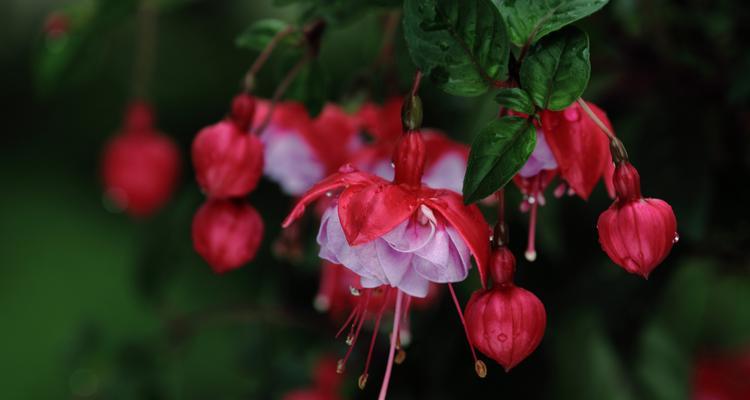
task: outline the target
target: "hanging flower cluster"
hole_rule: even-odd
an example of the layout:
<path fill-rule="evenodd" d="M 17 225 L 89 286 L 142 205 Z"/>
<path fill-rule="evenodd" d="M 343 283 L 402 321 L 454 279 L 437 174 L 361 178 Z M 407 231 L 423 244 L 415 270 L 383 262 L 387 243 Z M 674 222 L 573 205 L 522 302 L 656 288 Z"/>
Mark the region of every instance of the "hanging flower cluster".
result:
<path fill-rule="evenodd" d="M 108 142 L 104 148 L 101 166 L 101 170 L 106 196 L 117 208 L 135 217 L 147 217 L 162 207 L 169 199 L 178 181 L 181 162 L 178 148 L 170 138 L 158 132 L 154 127 L 153 111 L 149 105 L 141 101 L 134 101 L 128 106 L 122 131 Z"/>
<path fill-rule="evenodd" d="M 240 94 L 234 98 L 230 116 L 224 120 L 201 130 L 195 138 L 192 145 L 192 157 L 197 181 L 208 199 L 197 212 L 193 220 L 192 233 L 193 243 L 196 250 L 218 274 L 240 267 L 254 258 L 262 240 L 264 227 L 260 214 L 244 198 L 255 189 L 262 174 L 263 158 L 263 146 L 259 139 L 249 130 L 255 113 L 256 100 L 247 94 Z"/>

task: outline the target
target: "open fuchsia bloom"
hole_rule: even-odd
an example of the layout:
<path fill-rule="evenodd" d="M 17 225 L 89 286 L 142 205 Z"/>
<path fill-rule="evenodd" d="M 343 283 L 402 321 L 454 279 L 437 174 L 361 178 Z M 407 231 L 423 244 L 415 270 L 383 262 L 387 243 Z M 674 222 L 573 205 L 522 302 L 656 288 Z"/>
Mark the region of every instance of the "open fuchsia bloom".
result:
<path fill-rule="evenodd" d="M 263 158 L 263 145 L 256 135 L 247 133 L 254 111 L 254 100 L 246 94 L 242 94 L 235 97 L 233 101 L 233 109 L 230 118 L 202 129 L 195 138 L 192 145 L 192 157 L 196 173 L 196 179 L 207 196 L 214 198 L 228 198 L 245 196 L 255 188 L 262 174 Z"/>
<path fill-rule="evenodd" d="M 525 256 L 528 261 L 536 260 L 535 237 L 538 206 L 543 206 L 546 201 L 543 193 L 558 173 L 563 181 L 555 190 L 555 196 L 560 197 L 566 192 L 577 195 L 583 199 L 587 200 L 600 178 L 604 181 L 610 196 L 614 195 L 611 177 L 614 169 L 609 149 L 609 141 L 594 121 L 586 115 L 580 104 L 574 103 L 562 111 L 541 111 L 541 129 L 537 128 L 537 146 L 530 157 L 513 180 L 525 196 L 520 208 L 524 212 L 530 212 L 530 223 L 528 243 Z M 596 116 L 611 129 L 611 125 L 605 113 L 594 104 L 586 103 Z"/>
<path fill-rule="evenodd" d="M 322 179 L 348 160 L 350 154 L 361 146 L 356 121 L 337 106 L 330 104 L 326 105 L 319 116 L 311 118 L 302 104 L 291 102 L 282 102 L 275 106 L 269 124 L 261 135 L 261 139 L 265 145 L 265 162 L 264 171 L 268 178 L 278 183 L 284 192 L 292 196 L 300 196 L 314 184 Z M 256 127 L 265 120 L 270 109 L 270 103 L 260 100 L 254 123 Z"/>
<path fill-rule="evenodd" d="M 617 196 L 613 204 L 600 215 L 597 225 L 601 247 L 614 262 L 629 272 L 647 277 L 650 273 L 669 253 L 673 245 L 678 239 L 676 228 L 676 217 L 670 205 L 662 200 L 642 197 L 640 187 L 640 177 L 636 169 L 627 161 L 621 161 L 614 172 L 614 184 Z"/>
<path fill-rule="evenodd" d="M 425 144 L 418 130 L 408 130 L 400 139 L 393 155 L 395 174 L 392 182 L 374 175 L 358 171 L 352 165 L 345 165 L 337 172 L 313 186 L 302 198 L 282 224 L 286 227 L 303 214 L 307 205 L 324 195 L 336 198 L 324 215 L 318 237 L 321 247 L 320 256 L 334 263 L 339 263 L 358 275 L 363 289 L 360 294 L 362 303 L 356 307 L 344 327 L 351 323 L 351 330 L 346 342 L 352 346 L 339 364 L 339 371 L 343 371 L 346 362 L 366 318 L 369 300 L 373 290 L 385 290 L 386 299 L 395 291 L 394 324 L 388 363 L 380 398 L 385 396 L 396 349 L 399 345 L 400 327 L 410 305 L 411 297 L 427 297 L 430 282 L 443 283 L 459 282 L 465 279 L 471 266 L 470 256 L 474 256 L 483 283 L 489 251 L 489 228 L 477 206 L 464 206 L 462 197 L 453 191 L 430 188 L 422 183 L 426 155 Z M 385 300 L 376 315 L 375 332 L 378 326 L 388 300 Z M 360 377 L 360 387 L 365 387 L 368 366 Z M 373 334 L 370 353 L 374 344 Z"/>
<path fill-rule="evenodd" d="M 508 371 L 534 351 L 541 341 L 546 325 L 546 315 L 544 307 L 540 300 L 532 293 L 514 285 L 512 280 L 515 268 L 515 258 L 508 248 L 503 246 L 494 250 L 491 258 L 490 275 L 494 286 L 489 289 L 480 289 L 474 293 L 466 306 L 465 314 L 467 327 L 472 344 L 484 354 L 498 362 Z"/>
<path fill-rule="evenodd" d="M 241 200 L 209 200 L 199 209 L 194 218 L 192 228 L 192 238 L 195 249 L 213 269 L 217 273 L 223 273 L 240 267 L 254 258 L 262 240 L 264 228 L 263 222 L 258 212 L 249 204 Z"/>
<path fill-rule="evenodd" d="M 153 114 L 147 103 L 135 102 L 130 105 L 126 114 L 123 131 L 106 144 L 103 154 L 101 171 L 107 197 L 119 208 L 136 217 L 144 217 L 152 214 L 167 202 L 175 188 L 178 179 L 181 162 L 178 148 L 172 140 L 156 131 L 153 126 Z"/>

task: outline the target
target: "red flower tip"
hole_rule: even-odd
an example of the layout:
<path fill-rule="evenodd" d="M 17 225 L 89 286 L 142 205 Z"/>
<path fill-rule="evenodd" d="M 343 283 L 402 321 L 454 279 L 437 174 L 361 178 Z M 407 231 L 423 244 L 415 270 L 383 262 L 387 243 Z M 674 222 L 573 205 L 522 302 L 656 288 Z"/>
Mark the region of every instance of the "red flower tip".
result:
<path fill-rule="evenodd" d="M 467 304 L 465 314 L 469 335 L 474 346 L 487 356 L 493 359 L 501 365 L 508 371 L 522 361 L 536 349 L 542 339 L 546 325 L 546 314 L 543 304 L 534 294 L 511 283 L 504 285 L 497 285 L 487 290 L 483 289 L 475 292 Z"/>
<path fill-rule="evenodd" d="M 255 188 L 263 172 L 263 145 L 256 136 L 242 132 L 234 122 L 223 121 L 205 128 L 199 132 L 192 144 L 192 157 L 197 180 L 207 196 L 214 198 L 228 198 L 245 196 Z"/>
<path fill-rule="evenodd" d="M 164 205 L 171 195 L 178 181 L 181 161 L 178 147 L 172 140 L 149 129 L 147 134 L 135 134 L 130 130 L 111 139 L 105 147 L 103 153 L 101 171 L 106 194 L 117 207 L 136 217 L 148 216 Z"/>
<path fill-rule="evenodd" d="M 45 20 L 43 27 L 43 31 L 48 37 L 52 39 L 56 39 L 61 37 L 68 33 L 70 26 L 70 20 L 68 16 L 62 12 L 56 11 L 49 14 Z"/>
<path fill-rule="evenodd" d="M 264 226 L 260 214 L 249 204 L 241 201 L 231 200 L 210 200 L 199 209 L 194 218 L 192 228 L 192 237 L 195 250 L 212 268 L 217 273 L 223 273 L 240 267 L 254 258 L 262 240 Z"/>
<path fill-rule="evenodd" d="M 237 125 L 242 132 L 246 132 L 249 128 L 253 121 L 255 112 L 256 103 L 254 98 L 244 93 L 235 96 L 232 102 L 232 107 L 231 118 Z"/>
<path fill-rule="evenodd" d="M 614 175 L 614 183 L 618 197 L 608 210 L 601 214 L 597 224 L 600 244 L 611 260 L 631 273 L 638 274 L 646 278 L 654 268 L 664 260 L 678 239 L 676 228 L 676 217 L 670 205 L 662 200 L 650 198 L 645 199 L 641 196 L 638 172 L 629 162 L 619 164 Z"/>

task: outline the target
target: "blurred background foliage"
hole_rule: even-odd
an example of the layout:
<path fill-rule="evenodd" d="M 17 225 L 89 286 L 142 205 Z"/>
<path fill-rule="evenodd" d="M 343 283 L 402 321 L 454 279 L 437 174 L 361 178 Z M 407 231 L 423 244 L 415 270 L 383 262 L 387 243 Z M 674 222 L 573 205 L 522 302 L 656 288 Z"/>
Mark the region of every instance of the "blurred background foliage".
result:
<path fill-rule="evenodd" d="M 346 345 L 332 339 L 336 324 L 310 306 L 317 287 L 318 267 L 311 220 L 306 227 L 308 240 L 306 260 L 299 266 L 274 258 L 270 250 L 290 200 L 266 180 L 250 197 L 266 221 L 267 231 L 260 255 L 247 267 L 217 277 L 192 250 L 189 231 L 193 213 L 202 201 L 187 158 L 190 141 L 200 128 L 221 119 L 256 51 L 236 45 L 236 39 L 255 20 L 272 17 L 295 23 L 320 15 L 330 21 L 318 63 L 298 80 L 290 95 L 314 105 L 327 98 L 351 109 L 368 96 L 376 100 L 407 88 L 413 70 L 399 30 L 395 38 L 396 81 L 386 82 L 385 71 L 371 68 L 381 46 L 382 27 L 397 0 L 317 1 L 159 0 L 158 41 L 150 97 L 157 110 L 159 127 L 177 140 L 184 151 L 183 183 L 166 208 L 150 220 L 136 221 L 108 211 L 103 202 L 97 167 L 103 142 L 117 131 L 129 95 L 136 23 L 134 0 L 6 0 L 0 3 L 0 62 L 5 130 L 0 139 L 0 176 L 5 185 L 0 198 L 0 317 L 0 382 L 4 398 L 184 399 L 233 398 L 273 399 L 310 383 L 310 369 L 321 353 L 343 354 Z M 736 354 L 750 348 L 750 218 L 745 201 L 750 193 L 750 5 L 743 1 L 612 0 L 602 11 L 580 23 L 591 36 L 593 78 L 585 97 L 605 108 L 642 175 L 644 194 L 668 200 L 676 210 L 681 241 L 647 282 L 614 266 L 599 248 L 594 222 L 610 203 L 601 187 L 587 204 L 576 198 L 551 199 L 540 212 L 539 258 L 534 264 L 520 261 L 518 282 L 542 298 L 550 321 L 541 347 L 508 375 L 492 362 L 488 379 L 476 379 L 456 314 L 446 296 L 431 310 L 412 313 L 414 338 L 406 363 L 397 367 L 390 391 L 391 399 L 480 397 L 580 399 L 689 399 L 695 360 L 702 354 Z M 491 97 L 451 98 L 427 83 L 423 89 L 426 125 L 442 128 L 464 143 L 497 112 Z M 294 60 L 294 49 L 275 55 L 258 79 L 258 93 L 268 96 Z M 59 9 L 71 16 L 71 31 L 62 41 L 50 40 L 41 32 L 46 16 Z M 346 398 L 375 398 L 376 384 L 359 393 L 355 381 L 364 355 L 355 351 L 343 392 Z M 512 248 L 522 254 L 527 217 L 514 211 L 511 215 Z M 475 277 L 458 286 L 463 301 L 478 284 Z M 385 357 L 374 357 L 371 380 L 383 372 Z M 511 205 L 520 199 L 516 189 L 510 189 Z M 386 354 L 384 338 L 375 353 Z"/>

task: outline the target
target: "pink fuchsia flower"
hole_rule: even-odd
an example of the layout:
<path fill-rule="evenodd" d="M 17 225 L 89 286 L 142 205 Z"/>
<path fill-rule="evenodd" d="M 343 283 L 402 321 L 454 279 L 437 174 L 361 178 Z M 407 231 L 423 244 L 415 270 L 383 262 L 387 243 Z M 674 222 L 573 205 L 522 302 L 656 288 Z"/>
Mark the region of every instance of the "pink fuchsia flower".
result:
<path fill-rule="evenodd" d="M 255 189 L 262 173 L 263 159 L 263 146 L 258 137 L 248 131 L 250 121 L 253 117 L 255 100 L 244 93 L 235 97 L 232 106 L 233 110 L 230 118 L 202 129 L 195 138 L 192 145 L 192 157 L 197 181 L 206 195 L 212 198 L 232 198 L 245 196 Z"/>
<path fill-rule="evenodd" d="M 354 344 L 364 321 L 371 290 L 383 286 L 388 297 L 395 290 L 394 332 L 391 337 L 389 359 L 381 394 L 384 398 L 398 341 L 399 329 L 412 297 L 426 297 L 429 282 L 442 283 L 458 282 L 466 278 L 470 255 L 474 256 L 483 283 L 489 251 L 489 228 L 476 206 L 464 206 L 461 195 L 448 190 L 433 189 L 421 183 L 425 160 L 425 145 L 419 132 L 410 131 L 401 138 L 394 154 L 395 174 L 392 182 L 347 166 L 315 185 L 306 193 L 284 222 L 286 227 L 303 214 L 306 206 L 324 194 L 332 196 L 339 191 L 336 203 L 326 211 L 318 238 L 321 245 L 321 256 L 333 262 L 338 262 L 357 274 L 364 289 L 362 306 L 356 307 L 345 327 L 351 322 L 350 346 Z M 361 388 L 367 380 L 367 368 L 360 378 Z M 384 305 L 377 313 L 376 330 L 384 309 Z M 343 369 L 351 349 L 341 361 L 339 371 Z"/>
<path fill-rule="evenodd" d="M 542 340 L 546 326 L 546 314 L 543 304 L 534 294 L 522 288 L 515 286 L 512 280 L 515 269 L 515 258 L 508 248 L 503 246 L 493 251 L 490 273 L 493 285 L 491 289 L 482 289 L 475 292 L 467 303 L 465 313 L 467 326 L 471 343 L 484 354 L 496 361 L 508 371 L 522 361 L 536 349 Z"/>
<path fill-rule="evenodd" d="M 676 228 L 676 217 L 670 205 L 662 200 L 642 197 L 640 187 L 640 178 L 636 169 L 627 160 L 619 163 L 615 171 L 613 180 L 617 196 L 613 204 L 600 215 L 597 225 L 600 244 L 611 260 L 629 272 L 647 277 L 654 268 L 664 260 L 678 239 Z"/>
<path fill-rule="evenodd" d="M 260 214 L 249 204 L 241 200 L 208 200 L 198 211 L 195 215 L 192 226 L 192 237 L 195 250 L 212 268 L 217 273 L 223 273 L 240 267 L 254 258 L 262 240 L 264 227 Z"/>
<path fill-rule="evenodd" d="M 609 148 L 609 140 L 592 119 L 586 115 L 580 104 L 575 103 L 562 111 L 556 112 L 545 110 L 540 113 L 541 124 L 537 123 L 537 144 L 533 153 L 513 180 L 524 196 L 521 206 L 521 211 L 530 213 L 529 234 L 525 256 L 527 260 L 532 261 L 536 259 L 535 237 L 538 207 L 544 205 L 546 201 L 544 194 L 545 189 L 558 174 L 564 182 L 555 189 L 555 196 L 560 197 L 566 192 L 577 195 L 586 201 L 599 179 L 603 179 L 610 196 L 614 194 L 611 177 L 614 167 Z M 611 125 L 605 113 L 594 104 L 587 103 L 598 118 L 611 129 Z"/>
<path fill-rule="evenodd" d="M 314 184 L 347 162 L 350 155 L 361 146 L 356 121 L 337 106 L 330 104 L 326 105 L 320 115 L 312 120 L 302 104 L 291 102 L 276 104 L 268 125 L 261 134 L 261 139 L 266 147 L 264 173 L 272 180 L 278 183 L 284 192 L 293 196 L 300 196 Z M 262 124 L 270 111 L 270 103 L 260 100 L 254 123 L 256 128 Z"/>
<path fill-rule="evenodd" d="M 136 217 L 144 217 L 152 214 L 166 203 L 174 191 L 178 178 L 181 164 L 179 151 L 176 145 L 171 139 L 156 131 L 153 126 L 153 113 L 147 103 L 135 102 L 129 106 L 124 123 L 123 132 L 112 138 L 105 146 L 101 164 L 101 171 L 107 197 L 119 208 Z"/>

